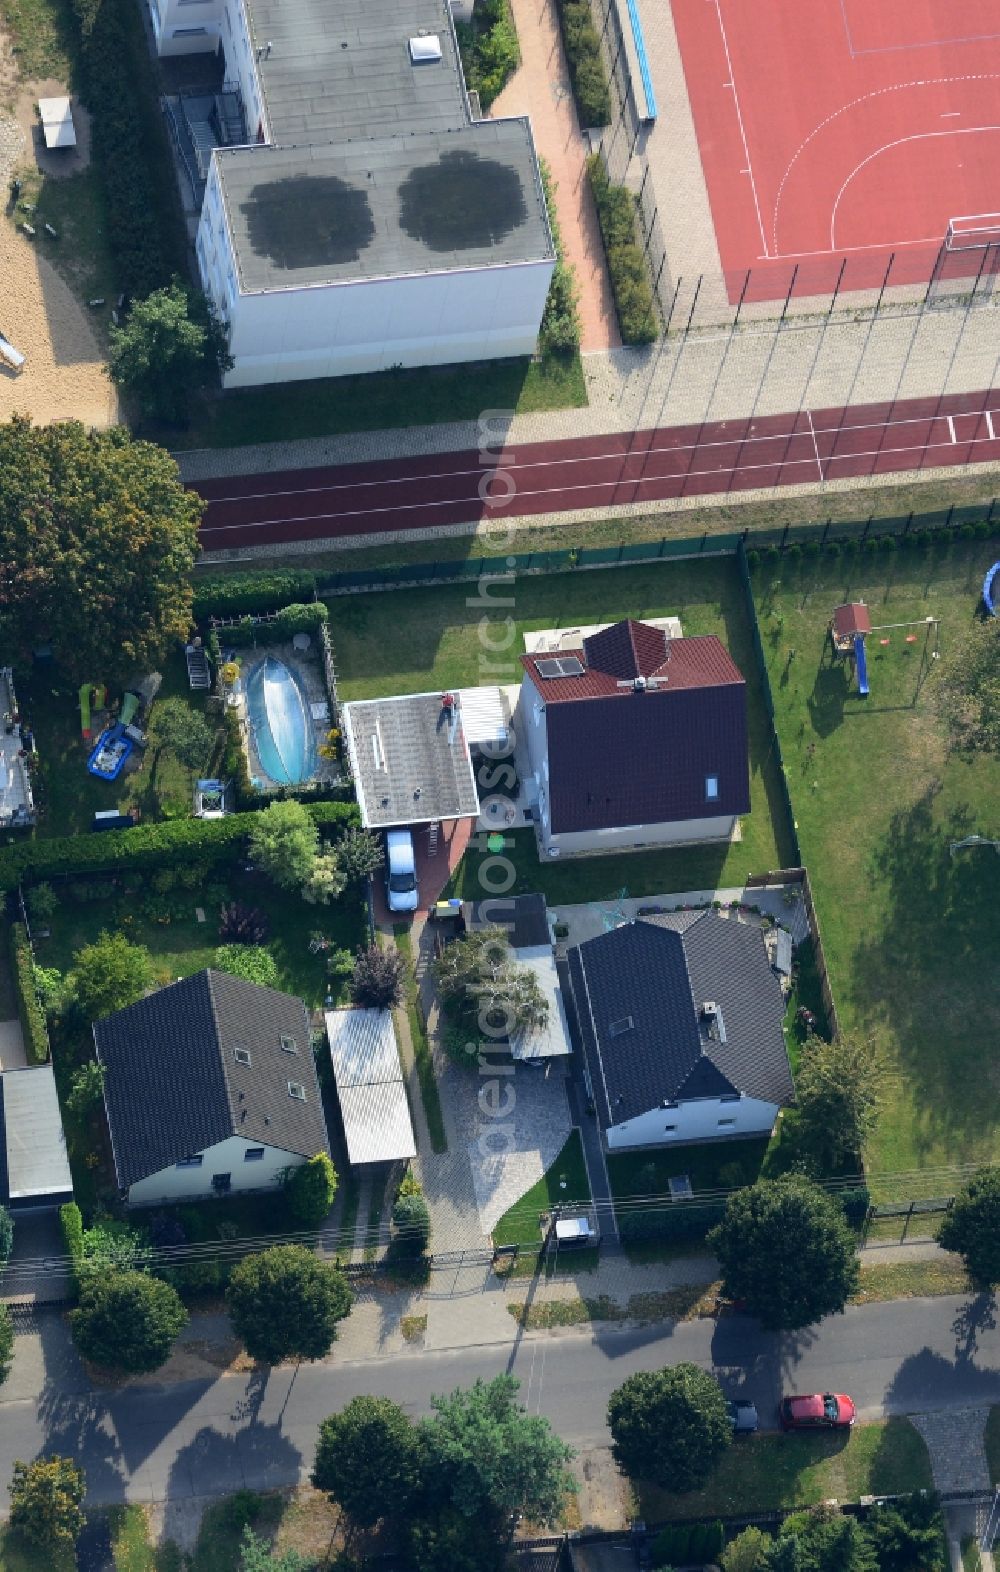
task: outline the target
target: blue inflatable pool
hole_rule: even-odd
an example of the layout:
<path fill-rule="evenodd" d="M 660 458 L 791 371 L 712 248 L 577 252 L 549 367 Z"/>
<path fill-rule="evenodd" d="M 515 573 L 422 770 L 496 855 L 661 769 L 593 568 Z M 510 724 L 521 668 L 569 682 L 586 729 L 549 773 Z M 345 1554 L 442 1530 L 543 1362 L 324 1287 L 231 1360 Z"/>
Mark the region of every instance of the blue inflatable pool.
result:
<path fill-rule="evenodd" d="M 998 574 L 1000 574 L 1000 561 L 992 565 L 985 577 L 982 592 L 983 600 L 989 613 L 995 617 L 998 613 L 994 599 L 994 595 Z"/>
<path fill-rule="evenodd" d="M 87 768 L 90 773 L 101 779 L 112 781 L 117 779 L 133 749 L 133 742 L 124 735 L 124 728 L 120 722 L 103 732 L 88 759 Z"/>

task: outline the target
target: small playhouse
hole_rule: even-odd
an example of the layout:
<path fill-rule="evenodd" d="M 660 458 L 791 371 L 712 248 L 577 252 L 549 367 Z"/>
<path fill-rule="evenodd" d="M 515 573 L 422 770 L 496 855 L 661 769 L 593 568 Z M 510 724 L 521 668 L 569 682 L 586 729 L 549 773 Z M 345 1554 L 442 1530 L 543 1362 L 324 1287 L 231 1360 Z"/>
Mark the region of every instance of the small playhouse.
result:
<path fill-rule="evenodd" d="M 872 630 L 869 609 L 863 601 L 841 604 L 835 609 L 828 629 L 834 657 L 851 659 L 855 662 L 859 694 L 866 697 L 869 692 L 865 640 Z"/>

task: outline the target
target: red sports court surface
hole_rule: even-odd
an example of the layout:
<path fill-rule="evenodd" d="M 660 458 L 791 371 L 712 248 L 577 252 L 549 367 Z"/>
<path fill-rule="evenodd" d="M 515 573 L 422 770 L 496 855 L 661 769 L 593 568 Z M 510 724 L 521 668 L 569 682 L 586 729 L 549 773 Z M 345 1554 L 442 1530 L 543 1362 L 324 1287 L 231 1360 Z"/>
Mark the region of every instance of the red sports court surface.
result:
<path fill-rule="evenodd" d="M 797 264 L 796 296 L 832 290 L 847 257 L 842 289 L 877 288 L 893 254 L 892 285 L 930 280 L 951 218 L 1000 210 L 1000 10 L 999 0 L 671 0 L 720 253 L 732 298 L 738 298 L 747 269 L 754 269 L 748 299 L 784 299 Z M 949 271 L 976 274 L 984 257 L 982 251 L 951 255 Z"/>

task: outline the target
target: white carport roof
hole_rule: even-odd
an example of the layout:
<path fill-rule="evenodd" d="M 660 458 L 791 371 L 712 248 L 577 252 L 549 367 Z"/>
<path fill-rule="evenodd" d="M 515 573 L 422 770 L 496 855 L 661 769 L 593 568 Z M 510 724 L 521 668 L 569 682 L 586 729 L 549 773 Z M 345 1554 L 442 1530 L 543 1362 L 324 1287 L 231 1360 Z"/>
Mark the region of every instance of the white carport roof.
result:
<path fill-rule="evenodd" d="M 393 1161 L 413 1157 L 417 1151 L 390 1010 L 344 1008 L 327 1012 L 325 1020 L 350 1164 Z"/>
<path fill-rule="evenodd" d="M 545 1027 L 519 1034 L 511 1039 L 511 1052 L 514 1059 L 525 1060 L 557 1057 L 567 1055 L 572 1051 L 564 1002 L 552 948 L 539 946 L 513 950 L 513 958 L 517 964 L 529 967 L 534 973 L 542 994 L 549 1004 L 548 1018 Z"/>
<path fill-rule="evenodd" d="M 509 747 L 510 717 L 501 687 L 477 687 L 456 690 L 465 735 L 470 748 L 492 745 L 504 748 Z"/>
<path fill-rule="evenodd" d="M 2 1094 L 2 1123 L 5 1136 L 8 1197 L 12 1206 L 43 1202 L 47 1198 L 71 1198 L 73 1186 L 52 1064 L 8 1070 L 0 1078 Z"/>

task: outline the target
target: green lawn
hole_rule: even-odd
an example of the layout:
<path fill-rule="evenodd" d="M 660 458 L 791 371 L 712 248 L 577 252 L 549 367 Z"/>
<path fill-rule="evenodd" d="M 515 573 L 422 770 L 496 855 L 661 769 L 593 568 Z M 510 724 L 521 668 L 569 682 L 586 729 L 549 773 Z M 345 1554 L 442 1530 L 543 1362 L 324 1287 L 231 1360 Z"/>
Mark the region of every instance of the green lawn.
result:
<path fill-rule="evenodd" d="M 719 633 L 744 673 L 753 673 L 750 635 L 734 560 L 712 559 L 547 576 L 500 584 L 482 601 L 476 583 L 331 599 L 331 625 L 341 699 L 443 689 L 480 683 L 518 683 L 524 631 L 572 622 L 584 624 L 626 616 L 680 615 L 686 634 Z M 508 836 L 506 850 L 517 876 L 514 891 L 542 890 L 553 905 L 609 898 L 624 887 L 633 895 L 743 883 L 748 874 L 782 866 L 791 853 L 777 824 L 777 777 L 770 751 L 769 724 L 755 682 L 748 682 L 752 811 L 742 822 L 743 839 L 735 844 L 596 858 L 540 866 L 530 831 Z M 456 873 L 453 894 L 478 889 L 479 853 L 472 849 Z M 509 613 L 514 625 L 512 636 L 503 622 Z"/>
<path fill-rule="evenodd" d="M 922 1438 L 907 1419 L 893 1419 L 855 1427 L 847 1435 L 761 1434 L 736 1440 L 723 1457 L 710 1480 L 701 1490 L 676 1495 L 639 1481 L 637 1485 L 641 1516 L 652 1522 L 682 1518 L 711 1518 L 808 1506 L 825 1500 L 856 1501 L 864 1494 L 885 1495 L 933 1489 L 929 1458 Z"/>
<path fill-rule="evenodd" d="M 687 1174 L 696 1193 L 751 1184 L 758 1177 L 769 1144 L 767 1139 L 753 1139 L 654 1151 L 611 1154 L 606 1161 L 613 1194 L 617 1199 L 666 1194 L 669 1178 Z"/>
<path fill-rule="evenodd" d="M 328 989 L 324 955 L 309 952 L 310 934 L 321 930 L 337 948 L 355 950 L 365 937 L 364 909 L 348 896 L 328 907 L 310 906 L 293 893 L 281 891 L 262 877 L 232 871 L 229 878 L 189 892 L 173 892 L 165 899 L 185 906 L 187 914 L 164 922 L 140 910 L 140 903 L 151 898 L 148 885 L 134 895 L 115 894 L 113 886 L 90 881 L 95 891 L 107 887 L 113 898 L 81 901 L 65 896 L 49 923 L 51 937 L 35 942 L 38 964 L 68 971 L 75 952 L 105 929 L 121 929 L 132 941 L 149 947 L 158 981 L 164 984 L 209 966 L 219 945 L 219 908 L 223 900 L 237 899 L 262 910 L 269 920 L 268 946 L 278 962 L 280 987 L 303 998 L 310 1009 L 321 1005 Z M 198 922 L 195 908 L 205 910 L 206 922 Z"/>
<path fill-rule="evenodd" d="M 949 843 L 975 831 L 994 836 L 1000 831 L 1000 774 L 995 759 L 951 754 L 934 708 L 936 663 L 926 658 L 924 628 L 876 633 L 869 640 L 870 697 L 858 698 L 848 666 L 830 663 L 824 636 L 833 608 L 844 599 L 866 599 L 875 625 L 938 615 L 943 655 L 975 615 L 984 572 L 997 553 L 991 544 L 957 542 L 948 548 L 835 559 L 806 559 L 757 570 L 754 581 L 779 730 L 804 860 L 809 868 L 842 1027 L 871 1034 L 886 1063 L 887 1080 L 881 1124 L 866 1156 L 879 1193 L 878 1176 L 1000 1156 L 1000 1081 L 983 1059 L 983 1046 L 1000 1032 L 1000 999 L 985 977 L 1000 942 L 995 853 L 982 849 L 949 856 Z"/>
<path fill-rule="evenodd" d="M 81 733 L 79 698 L 50 663 L 37 665 L 18 679 L 18 696 L 23 715 L 30 721 L 35 734 L 39 760 L 39 805 L 42 810 L 38 834 L 60 836 L 90 832 L 95 810 L 138 807 L 144 820 L 190 815 L 194 778 L 211 770 L 211 754 L 199 770 L 189 770 L 169 750 L 157 745 L 157 711 L 160 701 L 177 697 L 204 713 L 207 695 L 189 690 L 183 653 L 177 650 L 163 664 L 163 681 L 150 713 L 150 740 L 137 771 L 125 771 L 114 783 L 100 780 L 89 773 L 85 765 L 97 735 L 87 744 Z M 221 747 L 222 731 L 217 727 L 217 747 Z M 115 692 L 108 696 L 119 700 L 122 694 Z M 94 673 L 94 681 L 101 680 L 101 673 Z"/>
<path fill-rule="evenodd" d="M 0 0 L 0 13 L 16 50 L 19 72 L 22 80 L 55 77 L 76 85 L 72 75 L 77 53 L 75 30 L 69 0 Z"/>
<path fill-rule="evenodd" d="M 541 1213 L 550 1211 L 556 1205 L 590 1205 L 591 1195 L 579 1131 L 574 1129 L 555 1161 L 545 1173 L 494 1226 L 492 1236 L 495 1245 L 519 1245 L 537 1247 L 540 1241 L 539 1218 Z"/>
<path fill-rule="evenodd" d="M 46 178 L 27 158 L 17 167 L 22 181 L 21 202 L 33 206 L 30 216 L 19 207 L 15 217 L 19 222 L 29 218 L 36 231 L 36 247 L 70 285 L 80 302 L 103 298 L 105 307 L 87 311 L 88 321 L 102 342 L 117 294 L 116 273 L 107 241 L 103 191 L 97 170 L 92 167 L 68 178 Z M 53 240 L 45 230 L 46 223 L 56 230 L 58 238 Z"/>
<path fill-rule="evenodd" d="M 186 431 L 161 434 L 171 449 L 239 446 L 352 432 L 478 419 L 484 408 L 522 414 L 586 405 L 588 401 L 580 356 L 567 358 L 550 356 L 542 360 L 515 359 L 479 364 L 388 371 L 366 375 L 283 384 L 260 389 L 230 392 L 207 402 Z"/>
<path fill-rule="evenodd" d="M 991 1480 L 994 1485 L 1000 1485 L 1000 1405 L 995 1405 L 991 1408 L 987 1424 L 985 1439 L 987 1457 Z"/>

